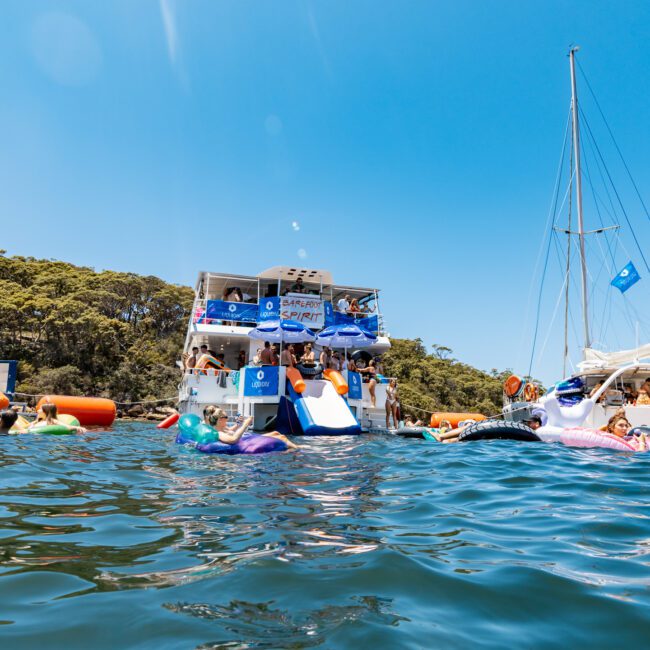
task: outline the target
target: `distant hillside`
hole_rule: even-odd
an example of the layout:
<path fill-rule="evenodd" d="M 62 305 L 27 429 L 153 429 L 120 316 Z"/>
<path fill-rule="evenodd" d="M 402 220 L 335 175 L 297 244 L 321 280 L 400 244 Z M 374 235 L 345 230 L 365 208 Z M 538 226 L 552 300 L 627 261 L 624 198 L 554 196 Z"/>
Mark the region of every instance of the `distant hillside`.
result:
<path fill-rule="evenodd" d="M 124 402 L 159 398 L 176 395 L 179 373 L 175 364 L 182 347 L 193 296 L 191 288 L 168 284 L 156 277 L 109 271 L 97 273 L 91 268 L 79 267 L 63 262 L 21 257 L 5 257 L 3 250 L 0 254 L 0 358 L 20 360 L 18 391 L 35 394 L 52 393 L 105 396 Z M 384 360 L 384 374 L 397 377 L 405 413 L 410 405 L 428 410 L 475 411 L 491 414 L 500 411 L 502 381 L 508 373 L 485 373 L 451 358 L 451 349 L 436 345 L 429 355 L 421 340 L 393 339 L 393 347 Z"/>
<path fill-rule="evenodd" d="M 432 354 L 428 354 L 424 345 L 420 339 L 411 340 L 391 339 L 392 349 L 384 356 L 384 371 L 387 376 L 397 377 L 403 412 L 415 415 L 425 420 L 424 414 L 414 409 L 409 409 L 409 405 L 430 411 L 478 412 L 488 415 L 500 413 L 502 406 L 502 392 L 503 382 L 510 372 L 493 370 L 488 374 L 452 358 L 450 349 L 439 345 L 434 345 Z"/>
<path fill-rule="evenodd" d="M 0 253 L 0 358 L 20 360 L 18 391 L 29 393 L 50 392 L 81 395 L 108 396 L 120 401 L 133 401 L 176 394 L 180 374 L 175 363 L 183 344 L 188 315 L 192 305 L 193 293 L 190 288 L 168 284 L 156 277 L 108 271 L 98 273 L 91 269 L 62 262 L 21 257 L 6 257 Z"/>

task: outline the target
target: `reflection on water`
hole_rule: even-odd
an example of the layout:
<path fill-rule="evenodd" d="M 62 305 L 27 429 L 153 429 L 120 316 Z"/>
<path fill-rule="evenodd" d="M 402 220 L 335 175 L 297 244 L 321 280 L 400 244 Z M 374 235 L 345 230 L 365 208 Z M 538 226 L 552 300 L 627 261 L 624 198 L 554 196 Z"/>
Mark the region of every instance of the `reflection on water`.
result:
<path fill-rule="evenodd" d="M 44 637 L 49 647 L 111 647 L 148 646 L 213 648 L 397 647 L 500 647 L 526 639 L 527 647 L 578 644 L 603 647 L 644 641 L 650 628 L 650 534 L 647 477 L 650 460 L 646 456 L 506 442 L 443 446 L 421 441 L 373 437 L 304 439 L 300 452 L 252 457 L 212 457 L 174 446 L 172 436 L 147 425 L 121 425 L 112 433 L 59 437 L 27 435 L 0 439 L 0 636 L 13 647 L 30 647 Z"/>

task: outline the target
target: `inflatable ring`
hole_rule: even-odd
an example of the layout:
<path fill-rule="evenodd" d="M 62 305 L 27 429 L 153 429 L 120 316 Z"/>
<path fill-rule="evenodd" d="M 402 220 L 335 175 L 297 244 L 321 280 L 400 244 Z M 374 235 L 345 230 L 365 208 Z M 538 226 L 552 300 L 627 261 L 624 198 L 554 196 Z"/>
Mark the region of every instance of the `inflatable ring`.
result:
<path fill-rule="evenodd" d="M 531 442 L 537 442 L 542 441 L 531 428 L 521 423 L 515 422 L 490 420 L 477 423 L 466 428 L 459 435 L 458 442 L 466 442 L 484 440 L 513 440 Z"/>
<path fill-rule="evenodd" d="M 431 439 L 430 428 L 421 426 L 413 427 L 408 427 L 404 426 L 397 429 L 394 433 L 400 437 L 416 439 Z"/>
<path fill-rule="evenodd" d="M 520 394 L 523 387 L 524 383 L 522 379 L 516 375 L 511 375 L 504 381 L 504 392 L 508 398 L 515 398 Z"/>
<path fill-rule="evenodd" d="M 531 383 L 526 383 L 523 393 L 525 401 L 529 402 L 536 401 L 539 396 L 539 392 L 538 388 L 535 384 Z"/>
<path fill-rule="evenodd" d="M 185 414 L 178 420 L 179 432 L 176 438 L 176 444 L 190 444 L 199 451 L 205 453 L 233 455 L 242 454 L 256 454 L 287 450 L 286 442 L 274 437 L 251 433 L 245 433 L 238 442 L 232 445 L 220 442 L 217 430 L 201 422 L 199 416 L 192 414 Z"/>

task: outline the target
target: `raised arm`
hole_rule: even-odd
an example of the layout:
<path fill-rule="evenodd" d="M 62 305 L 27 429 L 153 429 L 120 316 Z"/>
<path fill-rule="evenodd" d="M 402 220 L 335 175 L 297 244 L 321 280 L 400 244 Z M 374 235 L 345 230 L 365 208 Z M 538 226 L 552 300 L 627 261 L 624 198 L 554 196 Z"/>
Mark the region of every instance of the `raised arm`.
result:
<path fill-rule="evenodd" d="M 233 431 L 219 431 L 219 437 L 220 441 L 231 445 L 237 443 L 253 421 L 253 417 L 247 417 L 241 425 L 241 426 Z"/>

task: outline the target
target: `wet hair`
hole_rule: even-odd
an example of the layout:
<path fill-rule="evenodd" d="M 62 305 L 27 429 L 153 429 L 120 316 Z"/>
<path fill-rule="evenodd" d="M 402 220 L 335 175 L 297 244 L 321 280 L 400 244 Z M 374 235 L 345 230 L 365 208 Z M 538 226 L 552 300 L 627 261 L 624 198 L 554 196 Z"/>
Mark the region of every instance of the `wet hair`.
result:
<path fill-rule="evenodd" d="M 618 414 L 614 414 L 609 420 L 607 426 L 607 432 L 613 433 L 616 425 L 620 420 L 625 420 L 629 427 L 631 427 L 631 424 L 625 415 Z"/>
<path fill-rule="evenodd" d="M 54 404 L 47 403 L 42 405 L 41 409 L 46 419 L 51 418 L 57 418 L 57 406 Z"/>
<path fill-rule="evenodd" d="M 222 409 L 214 405 L 210 405 L 205 407 L 203 413 L 204 421 L 211 426 L 215 427 L 220 419 L 225 417 L 227 418 L 226 412 Z"/>
<path fill-rule="evenodd" d="M 535 422 L 542 426 L 542 420 L 540 416 L 536 415 L 533 415 L 524 421 L 527 423 L 531 422 Z"/>
<path fill-rule="evenodd" d="M 199 351 L 199 348 L 195 346 L 193 347 L 192 348 L 192 352 L 197 351 Z"/>
<path fill-rule="evenodd" d="M 18 418 L 17 414 L 14 410 L 8 409 L 10 410 L 5 410 L 0 413 L 0 421 L 2 428 L 6 429 L 10 429 L 14 425 Z"/>

